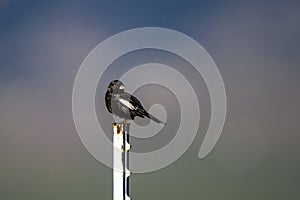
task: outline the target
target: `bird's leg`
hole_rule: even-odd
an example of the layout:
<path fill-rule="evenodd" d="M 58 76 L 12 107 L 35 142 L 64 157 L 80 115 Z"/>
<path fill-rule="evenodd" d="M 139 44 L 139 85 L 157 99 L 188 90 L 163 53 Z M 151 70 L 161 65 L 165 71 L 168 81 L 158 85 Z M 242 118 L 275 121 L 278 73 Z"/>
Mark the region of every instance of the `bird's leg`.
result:
<path fill-rule="evenodd" d="M 127 119 L 125 119 L 120 123 L 125 124 L 129 124 L 129 120 Z"/>

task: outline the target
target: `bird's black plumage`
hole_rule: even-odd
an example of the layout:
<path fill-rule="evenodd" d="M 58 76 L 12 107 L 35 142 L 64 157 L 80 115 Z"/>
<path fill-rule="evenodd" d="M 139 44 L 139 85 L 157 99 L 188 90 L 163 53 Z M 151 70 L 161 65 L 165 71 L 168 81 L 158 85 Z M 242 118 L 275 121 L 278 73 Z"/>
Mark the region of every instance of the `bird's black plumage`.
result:
<path fill-rule="evenodd" d="M 156 122 L 159 123 L 166 124 L 147 112 L 143 107 L 139 100 L 135 97 L 124 91 L 125 87 L 123 83 L 119 80 L 115 80 L 109 83 L 105 96 L 105 101 L 107 109 L 109 112 L 121 118 L 135 120 L 133 119 L 137 116 L 143 118 L 147 117 L 147 118 L 151 119 Z"/>

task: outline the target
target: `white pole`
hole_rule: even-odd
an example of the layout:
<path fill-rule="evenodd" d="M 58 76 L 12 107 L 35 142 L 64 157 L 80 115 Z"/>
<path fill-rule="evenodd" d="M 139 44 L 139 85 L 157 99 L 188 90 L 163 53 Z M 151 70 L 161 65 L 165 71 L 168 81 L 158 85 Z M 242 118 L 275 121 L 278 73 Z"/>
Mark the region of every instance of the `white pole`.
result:
<path fill-rule="evenodd" d="M 129 193 L 129 177 L 131 173 L 130 172 L 128 168 L 129 166 L 128 152 L 130 149 L 130 144 L 128 143 L 129 135 L 129 130 L 130 124 L 118 123 L 113 123 L 113 147 L 114 145 L 113 152 L 113 200 L 130 200 Z"/>

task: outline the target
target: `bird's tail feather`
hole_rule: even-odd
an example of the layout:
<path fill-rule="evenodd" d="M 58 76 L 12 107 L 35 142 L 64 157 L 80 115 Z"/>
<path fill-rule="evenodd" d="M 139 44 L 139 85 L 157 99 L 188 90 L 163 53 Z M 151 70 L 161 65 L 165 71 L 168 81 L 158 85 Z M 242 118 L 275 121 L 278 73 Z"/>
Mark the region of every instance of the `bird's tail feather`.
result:
<path fill-rule="evenodd" d="M 158 123 L 166 125 L 166 124 L 167 123 L 163 122 L 155 117 L 149 113 L 147 114 L 149 114 L 149 118 L 155 122 Z"/>

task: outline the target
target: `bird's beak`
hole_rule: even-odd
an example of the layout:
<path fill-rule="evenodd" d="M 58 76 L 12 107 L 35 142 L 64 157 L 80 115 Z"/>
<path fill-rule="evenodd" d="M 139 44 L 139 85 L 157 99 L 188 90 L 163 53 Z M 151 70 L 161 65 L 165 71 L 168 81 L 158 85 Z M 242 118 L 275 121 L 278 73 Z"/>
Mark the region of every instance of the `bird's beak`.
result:
<path fill-rule="evenodd" d="M 123 86 L 122 84 L 119 88 L 119 89 L 124 90 L 125 88 L 124 84 Z"/>

